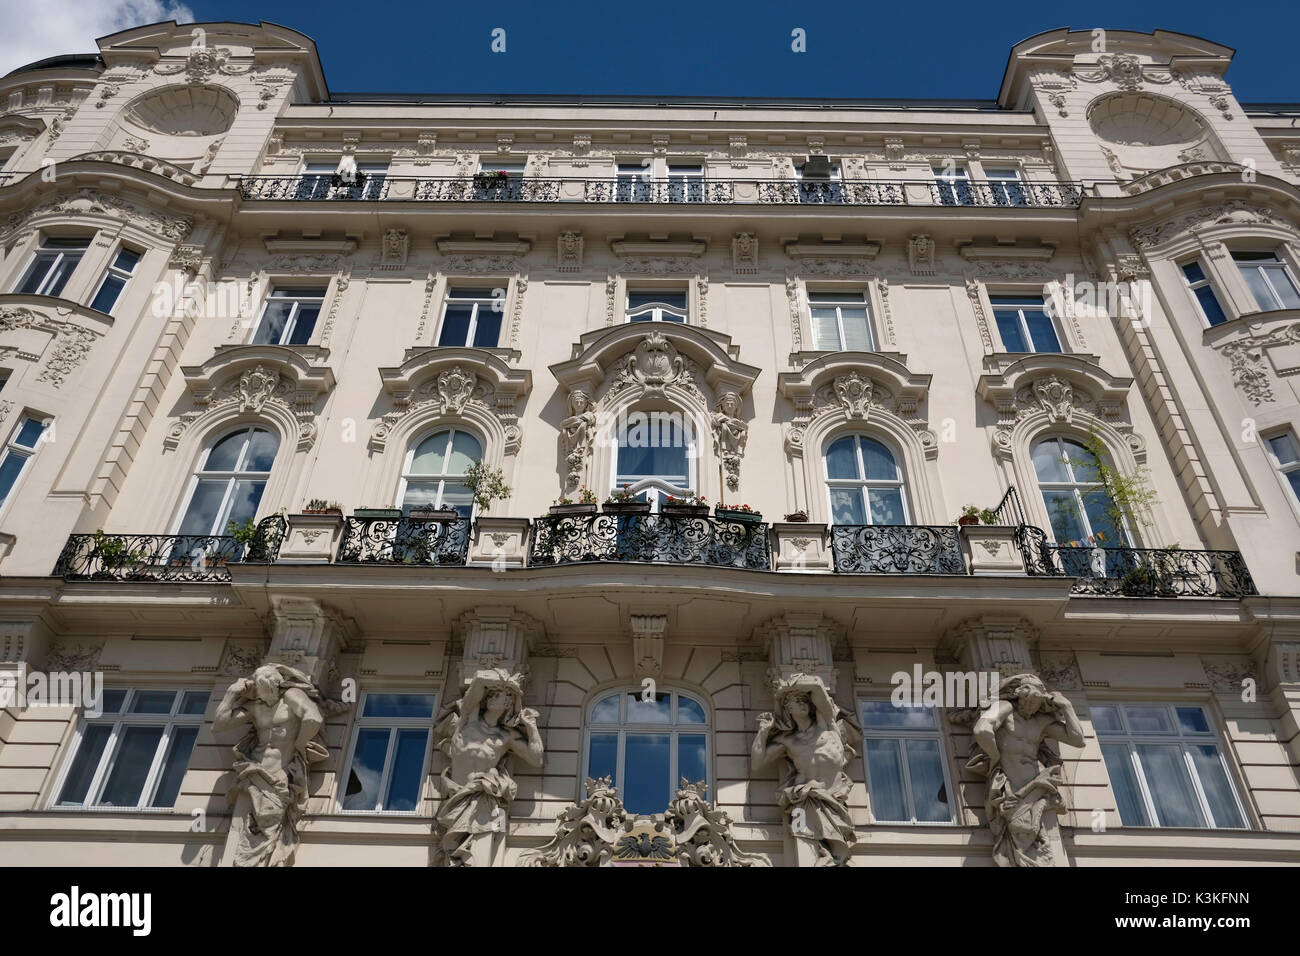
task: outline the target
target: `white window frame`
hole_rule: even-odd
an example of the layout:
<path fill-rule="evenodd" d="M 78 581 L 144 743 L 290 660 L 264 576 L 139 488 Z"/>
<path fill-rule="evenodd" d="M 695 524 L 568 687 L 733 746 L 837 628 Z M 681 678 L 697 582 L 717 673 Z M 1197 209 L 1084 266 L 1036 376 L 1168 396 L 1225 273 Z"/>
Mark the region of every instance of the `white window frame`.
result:
<path fill-rule="evenodd" d="M 627 723 L 627 695 L 641 695 L 641 687 L 607 688 L 596 695 L 585 707 L 582 761 L 583 772 L 579 786 L 579 799 L 585 797 L 585 780 L 591 777 L 591 739 L 593 734 L 617 734 L 616 769 L 613 782 L 620 794 L 625 793 L 624 787 L 626 767 L 626 740 L 628 734 L 665 734 L 670 736 L 667 790 L 669 800 L 678 788 L 680 779 L 678 739 L 682 734 L 704 736 L 704 761 L 709 791 L 713 788 L 714 729 L 711 708 L 701 695 L 671 686 L 658 686 L 654 692 L 672 694 L 670 721 L 661 723 Z M 619 696 L 619 717 L 616 723 L 594 722 L 592 715 L 597 705 L 612 695 Z M 684 723 L 678 719 L 678 700 L 681 695 L 702 707 L 706 721 L 702 724 Z"/>
<path fill-rule="evenodd" d="M 963 165 L 957 165 L 954 172 L 950 173 L 946 172 L 943 167 L 931 167 L 939 205 L 964 206 L 977 205 L 977 199 L 967 167 Z M 958 184 L 964 184 L 969 201 L 962 202 L 958 190 Z M 944 201 L 944 189 L 948 190 L 949 203 Z"/>
<path fill-rule="evenodd" d="M 861 756 L 872 823 L 882 825 L 933 826 L 953 826 L 957 824 L 956 797 L 949 768 L 949 757 L 940 715 L 937 708 L 915 708 L 927 710 L 932 714 L 935 724 L 933 728 L 868 728 L 864 705 L 870 703 L 889 702 L 888 699 L 870 698 L 858 698 L 858 717 L 863 730 L 862 752 Z M 899 744 L 900 767 L 902 775 L 903 791 L 910 818 L 904 821 L 886 820 L 877 817 L 872 796 L 867 741 L 873 739 L 904 741 L 911 739 L 933 740 L 937 742 L 939 759 L 948 801 L 949 820 L 945 821 L 921 821 L 917 819 L 914 796 L 906 752 L 905 744 Z"/>
<path fill-rule="evenodd" d="M 1048 319 L 1057 340 L 1057 352 L 1039 351 L 1035 347 L 1025 315 L 1026 303 L 1006 304 L 999 305 L 999 299 L 1032 299 L 1033 295 L 1021 295 L 1011 292 L 990 292 L 988 295 L 992 319 L 1004 352 L 1011 354 L 1034 354 L 1038 355 L 1069 354 L 1066 338 L 1055 314 L 1056 309 L 1049 309 L 1045 304 L 1039 303 L 1036 308 Z M 997 319 L 997 311 L 1009 311 L 1014 308 L 1017 314 L 1017 322 L 1024 341 L 1029 348 L 1029 352 L 1012 352 L 1004 341 Z M 1066 289 L 1064 294 L 1069 295 L 1071 290 Z"/>
<path fill-rule="evenodd" d="M 1086 533 L 1086 539 L 1096 542 L 1096 533 L 1088 516 L 1083 498 L 1084 491 L 1105 491 L 1104 483 L 1082 481 L 1076 477 L 1074 462 L 1065 443 L 1083 444 L 1079 439 L 1069 435 L 1050 434 L 1038 436 L 1031 444 L 1031 464 L 1040 493 L 1040 500 L 1048 516 L 1049 533 L 1054 537 L 1050 518 L 1051 510 L 1046 498 L 1046 491 L 1068 491 L 1072 493 L 1080 525 Z M 1039 445 L 1048 442 L 1056 443 L 1059 459 L 1067 470 L 1068 481 L 1043 481 L 1032 462 L 1032 451 Z M 1129 548 L 1135 547 L 1133 534 L 1126 519 L 1121 518 L 1121 530 L 1125 540 L 1115 545 L 1105 541 L 1095 545 L 1102 548 L 1110 547 Z M 1054 542 L 1060 547 L 1069 546 L 1064 542 Z"/>
<path fill-rule="evenodd" d="M 1114 708 L 1125 728 L 1124 732 L 1104 731 L 1095 727 L 1099 750 L 1102 744 L 1122 744 L 1126 746 L 1141 798 L 1150 824 L 1121 824 L 1137 828 L 1170 828 L 1161 823 L 1136 744 L 1162 744 L 1179 746 L 1202 818 L 1201 828 L 1233 831 L 1250 830 L 1252 821 L 1241 798 L 1240 788 L 1226 754 L 1226 745 L 1216 728 L 1216 721 L 1207 707 L 1197 702 L 1142 702 L 1129 700 L 1119 701 L 1106 699 L 1093 701 L 1093 706 L 1101 705 Z M 1240 828 L 1215 826 L 1207 797 L 1189 750 L 1190 746 L 1211 744 L 1215 746 L 1239 816 L 1245 826 Z M 1126 706 L 1148 708 L 1165 707 L 1173 729 L 1171 733 L 1142 732 L 1136 734 L 1127 728 Z M 1197 734 L 1182 730 L 1176 711 L 1178 707 L 1199 708 L 1210 730 L 1207 734 Z M 1110 775 L 1103 755 L 1102 766 Z"/>
<path fill-rule="evenodd" d="M 312 187 L 312 199 L 333 199 L 346 196 L 354 187 L 345 183 L 335 187 L 329 177 L 339 174 L 340 161 L 331 164 L 327 161 L 304 161 L 300 174 L 303 177 L 322 177 Z M 364 177 L 361 188 L 359 199 L 378 199 L 390 167 L 391 163 L 365 163 L 357 162 L 355 166 L 356 172 Z"/>
<path fill-rule="evenodd" d="M 1289 265 L 1276 250 L 1271 251 L 1254 249 L 1230 249 L 1234 263 L 1242 274 L 1245 283 L 1244 273 L 1247 268 L 1256 269 L 1275 300 L 1272 309 L 1257 301 L 1253 287 L 1246 283 L 1249 292 L 1261 311 L 1272 311 L 1290 308 L 1284 304 L 1270 273 L 1279 270 L 1290 285 L 1293 295 L 1300 298 L 1300 288 L 1297 284 Z M 1235 257 L 1241 253 L 1271 256 L 1267 259 L 1239 260 Z M 1276 270 L 1267 269 L 1266 266 L 1278 266 Z"/>
<path fill-rule="evenodd" d="M 48 291 L 51 285 L 52 277 L 56 275 L 68 252 L 74 250 L 57 247 L 46 247 L 45 243 L 51 239 L 80 240 L 84 237 L 77 235 L 41 235 L 36 247 L 31 254 L 25 267 L 12 288 L 13 294 L 42 295 L 51 295 Z M 17 292 L 24 284 L 40 255 L 53 253 L 56 257 L 46 270 L 44 276 L 38 285 L 35 291 L 26 293 Z M 94 236 L 84 236 L 85 246 L 78 250 L 79 254 L 61 289 L 60 294 L 74 276 L 88 252 Z"/>
<path fill-rule="evenodd" d="M 227 481 L 214 530 L 202 535 L 195 533 L 193 537 L 225 536 L 230 513 L 233 509 L 232 495 L 236 483 L 241 480 L 262 480 L 264 484 L 263 493 L 256 512 L 260 514 L 272 471 L 239 471 L 238 467 L 248 459 L 249 443 L 247 437 L 235 463 L 236 469 L 229 471 L 206 471 L 205 467 L 212 450 L 224 439 L 240 432 L 250 432 L 255 429 L 265 431 L 277 439 L 276 457 L 279 456 L 282 440 L 277 430 L 263 423 L 254 422 L 242 424 L 214 435 L 206 444 L 191 476 L 185 496 L 173 523 L 171 534 L 178 536 L 200 480 L 221 478 Z"/>
<path fill-rule="evenodd" d="M 827 205 L 837 205 L 844 201 L 844 183 L 842 166 L 837 162 L 830 165 L 828 179 L 820 179 L 804 180 L 804 163 L 795 163 L 794 168 L 798 198 L 800 203 Z M 811 187 L 823 185 L 827 187 L 826 191 L 823 199 L 807 199 Z"/>
<path fill-rule="evenodd" d="M 53 420 L 52 418 L 41 419 L 29 413 L 20 415 L 15 425 L 11 430 L 0 453 L 0 466 L 13 455 L 24 459 L 23 464 L 4 499 L 0 501 L 0 516 L 6 511 L 10 501 L 14 498 L 31 467 L 32 463 L 45 439 Z M 41 425 L 41 432 L 33 446 L 20 445 L 17 440 L 28 420 Z M 8 382 L 8 375 L 3 380 Z"/>
<path fill-rule="evenodd" d="M 1195 308 L 1207 328 L 1228 322 L 1230 317 L 1223 304 L 1223 300 L 1213 282 L 1205 259 L 1197 256 L 1176 262 L 1177 267 L 1192 300 Z M 1196 291 L 1203 288 L 1208 288 L 1216 302 L 1223 317 L 1223 322 L 1213 323 L 1206 313 Z M 1187 265 L 1194 265 L 1202 272 L 1202 279 L 1194 281 L 1189 278 L 1184 270 Z"/>
<path fill-rule="evenodd" d="M 813 308 L 836 309 L 836 328 L 839 344 L 838 352 L 847 350 L 842 308 L 849 303 L 824 301 L 819 305 L 818 294 L 831 295 L 860 294 L 862 298 L 862 306 L 866 313 L 865 321 L 868 344 L 866 351 L 873 352 L 878 350 L 870 298 L 866 290 L 821 290 L 807 290 L 809 330 L 812 335 L 814 348 L 818 345 L 816 341 L 816 327 L 812 312 Z"/>
<path fill-rule="evenodd" d="M 985 166 L 983 171 L 992 204 L 996 206 L 1023 207 L 1030 205 L 1027 186 L 1019 168 L 1014 166 Z M 999 203 L 995 198 L 1000 194 L 1004 201 Z M 1019 195 L 1019 201 L 1012 197 Z M 1015 184 L 1015 188 L 1010 184 Z"/>
<path fill-rule="evenodd" d="M 403 509 L 409 480 L 414 480 L 431 482 L 436 480 L 438 484 L 438 492 L 434 503 L 428 507 L 435 508 L 444 507 L 443 498 L 447 481 L 464 484 L 464 473 L 454 474 L 445 471 L 439 474 L 412 472 L 414 456 L 419 446 L 425 441 L 445 432 L 447 436 L 447 442 L 443 457 L 445 470 L 450 461 L 455 435 L 461 433 L 468 435 L 478 443 L 480 450 L 480 462 L 486 455 L 486 444 L 482 436 L 469 428 L 443 424 L 423 433 L 409 444 L 403 462 L 397 497 L 394 507 Z M 477 511 L 477 503 L 471 501 L 471 518 Z"/>
<path fill-rule="evenodd" d="M 272 283 L 265 296 L 259 320 L 254 324 L 247 344 L 255 344 L 260 329 L 265 321 L 272 302 L 292 301 L 293 305 L 288 319 L 276 342 L 263 343 L 269 345 L 283 345 L 289 347 L 303 347 L 286 345 L 296 329 L 299 313 L 304 303 L 319 301 L 321 307 L 318 311 L 317 318 L 324 312 L 324 303 L 329 293 L 328 283 L 322 288 L 320 296 L 311 296 L 298 294 L 286 295 L 277 295 L 277 289 L 300 289 L 311 288 L 306 286 L 280 285 Z M 317 336 L 319 328 L 314 326 L 309 341 Z"/>
<path fill-rule="evenodd" d="M 655 414 L 668 415 L 678 415 L 686 432 L 684 436 L 686 457 L 688 487 L 676 486 L 661 476 L 641 475 L 633 481 L 626 482 L 629 491 L 635 495 L 644 492 L 653 512 L 658 513 L 664 497 L 689 497 L 698 493 L 699 476 L 698 471 L 699 448 L 696 421 L 684 411 L 655 409 L 651 410 L 630 410 L 620 417 L 613 446 L 610 465 L 610 492 L 616 492 L 624 487 L 619 481 L 619 451 L 626 441 L 628 427 L 635 415 L 646 415 L 653 423 Z M 662 432 L 662 423 L 653 427 L 655 434 Z M 651 430 L 652 425 L 647 424 L 647 430 Z"/>
<path fill-rule="evenodd" d="M 423 816 L 422 809 L 426 797 L 432 750 L 432 736 L 438 714 L 439 695 L 421 689 L 389 689 L 364 691 L 358 704 L 342 772 L 338 776 L 335 801 L 336 812 L 349 815 L 378 815 L 409 817 Z M 381 805 L 379 809 L 348 809 L 344 807 L 345 789 L 352 770 L 357 745 L 362 730 L 389 728 L 389 736 L 384 766 L 376 792 Z M 427 730 L 427 735 L 416 806 L 414 810 L 394 810 L 382 808 L 382 802 L 388 790 L 394 766 L 398 731 L 406 729 Z M 429 717 L 364 717 L 366 699 L 371 694 L 387 695 L 431 696 L 433 700 Z"/>
<path fill-rule="evenodd" d="M 666 166 L 667 193 L 669 201 L 681 203 L 696 203 L 705 201 L 706 169 L 704 163 L 669 163 Z"/>
<path fill-rule="evenodd" d="M 827 516 L 834 525 L 834 499 L 831 490 L 839 488 L 851 488 L 859 490 L 867 526 L 875 526 L 872 520 L 870 501 L 866 491 L 871 488 L 895 488 L 899 490 L 904 519 L 900 526 L 910 525 L 912 521 L 907 484 L 899 452 L 888 443 L 876 435 L 859 432 L 846 432 L 833 435 L 825 443 L 822 454 L 823 475 L 826 491 Z M 830 478 L 828 456 L 830 448 L 844 438 L 853 438 L 860 479 Z M 875 442 L 888 451 L 894 463 L 896 479 L 866 479 L 865 461 L 862 450 L 863 440 Z"/>
<path fill-rule="evenodd" d="M 103 288 L 110 278 L 122 278 L 122 285 L 109 308 L 104 314 L 113 315 L 134 274 L 134 270 L 143 259 L 144 251 L 122 244 L 114 253 L 89 301 L 91 309 Z M 123 251 L 134 252 L 137 256 L 135 264 L 129 271 L 118 266 L 117 261 Z"/>
<path fill-rule="evenodd" d="M 1265 433 L 1262 437 L 1270 461 L 1290 493 L 1294 505 L 1300 509 L 1300 494 L 1292 485 L 1288 476 L 1294 472 L 1300 471 L 1300 457 L 1284 462 L 1277 453 L 1272 443 L 1274 439 L 1285 437 L 1289 442 L 1294 453 L 1300 456 L 1300 444 L 1294 431 L 1288 428 Z"/>
<path fill-rule="evenodd" d="M 435 342 L 438 348 L 500 348 L 501 337 L 505 327 L 504 321 L 506 302 L 509 296 L 509 289 L 507 285 L 505 298 L 499 300 L 494 296 L 485 297 L 481 296 L 457 295 L 457 288 L 453 286 L 448 287 L 443 297 L 443 306 Z M 465 342 L 458 345 L 441 345 L 441 339 L 447 319 L 448 307 L 452 304 L 464 305 L 469 304 L 473 305 L 470 321 L 466 334 Z M 498 330 L 497 343 L 492 346 L 477 346 L 473 344 L 481 311 L 486 308 L 490 312 L 497 312 L 491 307 L 499 301 L 501 305 L 499 313 L 501 319 Z"/>
<path fill-rule="evenodd" d="M 201 693 L 210 699 L 212 691 L 210 687 L 166 687 L 135 686 L 127 688 L 104 688 L 105 695 L 112 690 L 126 690 L 127 694 L 118 712 L 97 717 L 81 716 L 71 747 L 65 753 L 48 801 L 48 809 L 57 811 L 134 812 L 175 812 L 175 807 L 154 807 L 148 806 L 156 794 L 174 729 L 196 727 L 201 732 L 206 713 L 184 714 L 178 713 L 187 693 Z M 157 726 L 162 723 L 163 731 L 135 807 L 115 805 L 105 806 L 98 803 L 117 758 L 118 743 L 124 728 L 130 726 Z M 112 724 L 109 738 L 100 757 L 83 801 L 79 804 L 61 803 L 59 798 L 81 747 L 88 726 Z M 170 691 L 175 694 L 169 714 L 138 714 L 128 712 L 138 692 Z M 198 748 L 198 735 L 186 763 L 186 774 Z"/>
<path fill-rule="evenodd" d="M 635 310 L 638 315 L 650 309 L 651 314 L 649 321 L 656 322 L 665 321 L 683 325 L 690 325 L 690 294 L 689 287 L 655 287 L 645 288 L 627 287 L 625 291 L 625 323 L 633 323 L 633 310 L 630 304 L 630 298 L 634 295 L 653 295 L 660 292 L 684 295 L 686 306 L 680 310 L 675 306 L 669 305 L 666 301 L 640 306 Z M 665 314 L 680 315 L 681 322 L 663 318 Z"/>

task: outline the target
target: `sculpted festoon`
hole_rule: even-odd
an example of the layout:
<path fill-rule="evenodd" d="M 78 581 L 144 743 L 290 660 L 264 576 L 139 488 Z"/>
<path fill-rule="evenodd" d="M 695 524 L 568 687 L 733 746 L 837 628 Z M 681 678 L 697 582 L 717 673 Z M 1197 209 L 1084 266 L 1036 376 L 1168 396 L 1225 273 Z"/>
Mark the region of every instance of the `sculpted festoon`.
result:
<path fill-rule="evenodd" d="M 469 680 L 462 697 L 442 711 L 435 726 L 435 745 L 447 761 L 441 775 L 441 799 L 436 816 L 439 863 L 446 866 L 503 866 L 510 808 L 518 789 L 510 768 L 514 758 L 533 768 L 541 767 L 545 750 L 537 727 L 538 712 L 523 706 L 523 675 L 500 670 L 480 670 Z"/>
<path fill-rule="evenodd" d="M 325 718 L 321 694 L 307 675 L 285 664 L 268 664 L 258 667 L 251 677 L 239 679 L 228 688 L 213 721 L 213 733 L 248 726 L 247 735 L 234 747 L 236 779 L 228 794 L 237 814 L 232 825 L 237 835 L 233 866 L 292 866 L 298 843 L 298 831 L 307 807 L 309 765 L 328 759 L 326 744 L 318 738 Z"/>
<path fill-rule="evenodd" d="M 1037 675 L 1018 674 L 1002 682 L 998 699 L 983 711 L 974 724 L 973 733 L 976 749 L 966 767 L 989 779 L 985 808 L 994 840 L 993 860 L 1000 866 L 1050 867 L 1064 860 L 1054 849 L 1052 834 L 1056 815 L 1065 809 L 1063 768 L 1056 742 L 1082 748 L 1084 744 L 1083 730 L 1070 701 L 1061 692 L 1049 692 Z"/>
<path fill-rule="evenodd" d="M 529 867 L 597 867 L 607 865 L 612 858 L 616 843 L 626 831 L 631 821 L 609 776 L 598 778 L 586 778 L 584 788 L 585 798 L 565 808 L 556 820 L 553 838 L 542 846 L 521 854 L 521 865 Z"/>
<path fill-rule="evenodd" d="M 853 783 L 844 769 L 857 753 L 853 748 L 862 738 L 850 715 L 835 704 L 824 682 L 819 677 L 797 674 L 778 682 L 774 693 L 777 713 L 764 712 L 757 717 L 758 730 L 751 749 L 752 765 L 757 772 L 779 760 L 783 774 L 777 788 L 778 806 L 783 810 L 790 835 L 812 850 L 818 866 L 847 865 L 856 836 L 846 802 Z"/>

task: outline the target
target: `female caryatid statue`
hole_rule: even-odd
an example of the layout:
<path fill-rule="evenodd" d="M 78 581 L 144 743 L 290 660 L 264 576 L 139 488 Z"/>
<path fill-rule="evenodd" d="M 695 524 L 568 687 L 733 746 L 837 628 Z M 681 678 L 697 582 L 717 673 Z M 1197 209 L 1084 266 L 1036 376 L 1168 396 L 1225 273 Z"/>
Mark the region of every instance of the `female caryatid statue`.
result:
<path fill-rule="evenodd" d="M 566 475 L 566 491 L 584 483 L 586 468 L 594 440 L 597 417 L 591 406 L 591 399 L 588 393 L 579 388 L 570 393 L 568 405 L 569 415 L 561 423 L 562 439 L 568 471 Z"/>
<path fill-rule="evenodd" d="M 755 770 L 761 770 L 776 760 L 783 761 L 784 772 L 777 790 L 778 804 L 785 813 L 789 831 L 795 841 L 796 865 L 806 865 L 805 859 L 818 866 L 846 866 L 856 837 L 846 801 L 853 784 L 844 769 L 856 753 L 853 748 L 862 738 L 850 715 L 835 705 L 821 677 L 796 674 L 778 683 L 774 692 L 777 714 L 763 713 L 758 716 L 758 730 L 750 752 Z"/>
<path fill-rule="evenodd" d="M 449 705 L 439 717 L 435 729 L 435 744 L 448 762 L 441 775 L 441 802 L 436 815 L 440 863 L 449 866 L 504 866 L 509 810 L 518 789 L 510 771 L 511 759 L 517 757 L 530 767 L 541 767 L 544 747 L 536 725 L 538 713 L 522 706 L 524 676 L 500 670 L 480 670 L 469 682 L 461 699 Z"/>

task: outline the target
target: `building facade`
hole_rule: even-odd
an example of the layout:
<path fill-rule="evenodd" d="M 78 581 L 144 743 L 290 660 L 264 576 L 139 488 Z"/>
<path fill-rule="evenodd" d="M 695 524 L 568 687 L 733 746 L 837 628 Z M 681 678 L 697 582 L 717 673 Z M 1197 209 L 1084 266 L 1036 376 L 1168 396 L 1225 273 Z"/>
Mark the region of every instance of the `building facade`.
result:
<path fill-rule="evenodd" d="M 0 661 L 11 678 L 0 726 L 0 835 L 7 860 L 26 864 L 563 865 L 664 861 L 698 865 L 954 865 L 1267 864 L 1300 862 L 1300 143 L 1291 109 L 1242 107 L 1223 78 L 1233 51 L 1185 34 L 1052 31 L 1014 46 L 996 103 L 330 95 L 312 40 L 278 25 L 163 23 L 104 37 L 98 55 L 45 60 L 0 79 Z M 920 694 L 931 674 L 1001 680 L 982 700 Z M 103 683 L 94 703 L 67 699 L 81 674 Z M 907 677 L 918 704 L 897 706 Z"/>

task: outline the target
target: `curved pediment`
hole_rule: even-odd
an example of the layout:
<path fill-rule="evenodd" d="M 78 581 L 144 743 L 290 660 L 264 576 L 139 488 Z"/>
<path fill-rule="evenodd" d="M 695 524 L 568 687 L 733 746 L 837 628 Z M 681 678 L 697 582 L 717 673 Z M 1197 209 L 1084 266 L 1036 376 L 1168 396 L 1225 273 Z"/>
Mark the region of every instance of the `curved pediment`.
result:
<path fill-rule="evenodd" d="M 1096 357 L 1050 353 L 1032 353 L 1011 362 L 997 372 L 981 376 L 977 384 L 977 394 L 996 408 L 1000 414 L 1014 413 L 1018 409 L 1033 405 L 1041 406 L 1052 417 L 1070 421 L 1074 407 L 1082 407 L 1104 418 L 1118 418 L 1134 379 L 1110 375 L 1096 363 Z"/>
<path fill-rule="evenodd" d="M 867 405 L 888 403 L 893 411 L 904 416 L 913 415 L 927 395 L 932 376 L 912 373 L 902 361 L 884 353 L 844 351 L 824 354 L 796 372 L 784 372 L 778 378 L 778 391 L 795 404 L 796 409 L 811 408 L 821 396 L 837 396 L 845 404 L 851 417 L 865 418 Z M 850 394 L 856 396 L 852 402 L 845 398 Z"/>
<path fill-rule="evenodd" d="M 209 359 L 200 366 L 183 367 L 182 371 L 188 388 L 200 402 L 232 379 L 251 377 L 259 382 L 271 376 L 278 376 L 309 402 L 334 388 L 335 378 L 330 367 L 311 364 L 307 358 L 291 347 L 272 345 L 235 345 L 219 347 Z"/>

